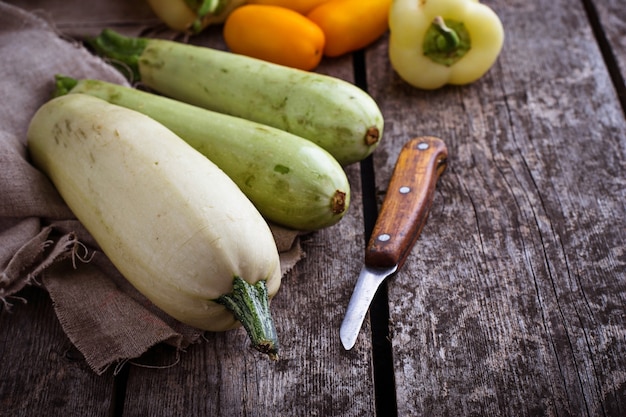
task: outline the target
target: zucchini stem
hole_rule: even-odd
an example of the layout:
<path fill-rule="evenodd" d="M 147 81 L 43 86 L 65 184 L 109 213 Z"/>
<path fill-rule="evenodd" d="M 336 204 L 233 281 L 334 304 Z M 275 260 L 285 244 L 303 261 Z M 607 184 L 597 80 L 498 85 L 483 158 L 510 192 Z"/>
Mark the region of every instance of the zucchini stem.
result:
<path fill-rule="evenodd" d="M 270 359 L 274 360 L 278 360 L 278 338 L 269 307 L 269 300 L 268 293 L 265 281 L 260 281 L 253 285 L 247 282 L 238 276 L 235 276 L 233 282 L 233 292 L 221 296 L 214 301 L 225 306 L 245 328 L 251 340 L 253 347 L 261 352 L 269 355 Z"/>
<path fill-rule="evenodd" d="M 145 49 L 149 41 L 148 39 L 136 37 L 127 37 L 116 32 L 110 29 L 104 29 L 100 35 L 86 40 L 87 44 L 100 56 L 110 59 L 111 63 L 119 69 L 122 73 L 130 71 L 132 76 L 131 81 L 139 81 L 141 77 L 138 64 L 139 58 Z"/>
<path fill-rule="evenodd" d="M 68 94 L 77 84 L 78 80 L 68 76 L 61 75 L 60 73 L 55 76 L 55 90 L 53 93 L 53 97 L 57 97 Z"/>

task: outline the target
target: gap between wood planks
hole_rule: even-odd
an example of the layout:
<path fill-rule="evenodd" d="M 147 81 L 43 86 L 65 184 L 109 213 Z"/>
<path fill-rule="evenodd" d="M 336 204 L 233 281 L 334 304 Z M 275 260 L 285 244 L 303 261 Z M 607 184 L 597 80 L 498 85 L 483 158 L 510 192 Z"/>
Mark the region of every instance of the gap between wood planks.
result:
<path fill-rule="evenodd" d="M 391 341 L 389 337 L 389 310 L 386 281 L 382 283 L 370 307 L 370 317 L 372 336 L 372 353 L 376 416 L 397 417 L 397 407 L 393 358 Z M 364 218 L 364 239 L 367 244 L 378 215 L 376 192 L 375 175 L 372 157 L 371 155 L 360 163 L 363 212 Z M 365 56 L 364 51 L 358 51 L 353 54 L 353 63 L 355 84 L 367 92 L 367 82 Z"/>
<path fill-rule="evenodd" d="M 114 376 L 114 381 L 113 396 L 110 413 L 110 417 L 122 417 L 124 414 L 124 410 L 126 395 L 128 376 L 129 378 L 129 370 L 130 366 L 128 364 L 124 364 L 119 373 Z"/>
<path fill-rule="evenodd" d="M 618 98 L 624 114 L 626 117 L 626 82 L 622 74 L 617 60 L 603 27 L 596 7 L 593 0 L 581 0 L 595 38 L 610 76 L 612 82 L 616 90 Z"/>

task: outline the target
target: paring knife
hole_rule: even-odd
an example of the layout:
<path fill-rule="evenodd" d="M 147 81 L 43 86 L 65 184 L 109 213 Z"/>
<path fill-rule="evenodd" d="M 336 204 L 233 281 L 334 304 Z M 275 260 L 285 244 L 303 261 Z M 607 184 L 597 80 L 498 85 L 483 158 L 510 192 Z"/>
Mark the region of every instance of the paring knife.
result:
<path fill-rule="evenodd" d="M 345 349 L 349 350 L 354 346 L 366 314 L 379 286 L 384 280 L 401 268 L 419 236 L 428 216 L 434 195 L 436 182 L 446 167 L 448 152 L 445 143 L 439 138 L 427 136 L 414 138 L 403 146 L 395 166 L 384 201 L 365 251 L 364 265 L 359 276 L 340 329 L 340 339 Z"/>

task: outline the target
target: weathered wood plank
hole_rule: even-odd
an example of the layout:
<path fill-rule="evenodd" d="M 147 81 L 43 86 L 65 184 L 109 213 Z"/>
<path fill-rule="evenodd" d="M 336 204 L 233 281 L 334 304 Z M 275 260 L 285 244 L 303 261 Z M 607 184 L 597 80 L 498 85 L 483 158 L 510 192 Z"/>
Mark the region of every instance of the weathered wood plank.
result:
<path fill-rule="evenodd" d="M 399 416 L 622 415 L 626 414 L 626 300 L 625 235 L 626 123 L 581 5 L 569 2 L 508 2 L 495 0 L 488 3 L 501 15 L 507 34 L 503 55 L 487 76 L 472 86 L 428 92 L 411 89 L 394 75 L 386 58 L 386 45 L 382 42 L 368 57 L 369 89 L 384 109 L 387 125 L 385 142 L 375 156 L 378 189 L 385 190 L 398 149 L 412 136 L 428 134 L 445 138 L 450 150 L 449 169 L 440 182 L 431 217 L 404 269 L 388 283 Z"/>
<path fill-rule="evenodd" d="M 360 267 L 364 246 L 360 175 L 358 163 L 346 168 L 351 185 L 351 206 L 348 213 L 340 223 L 330 228 L 302 237 L 302 247 L 306 256 L 284 279 L 279 293 L 271 304 L 282 347 L 281 359 L 275 364 L 248 348 L 249 343 L 243 330 L 219 334 L 207 334 L 207 343 L 189 348 L 187 353 L 180 355 L 180 363 L 167 369 L 130 368 L 125 405 L 125 416 L 178 415 L 183 412 L 195 415 L 236 416 L 288 415 L 293 416 L 361 416 L 374 414 L 374 394 L 371 363 L 371 343 L 368 339 L 369 323 L 365 328 L 358 347 L 346 353 L 340 344 L 338 330 Z M 324 62 L 319 71 L 352 81 L 352 65 L 349 57 Z M 193 39 L 193 43 L 222 48 L 218 33 L 209 31 L 210 38 Z M 176 360 L 173 352 L 156 356 L 152 359 L 160 363 Z"/>
<path fill-rule="evenodd" d="M 125 405 L 125 416 L 157 415 L 179 415 L 250 416 L 282 415 L 303 416 L 360 416 L 373 414 L 373 391 L 368 340 L 362 340 L 354 351 L 344 352 L 338 337 L 338 329 L 352 285 L 351 280 L 359 272 L 351 260 L 359 256 L 362 250 L 362 219 L 359 211 L 358 186 L 353 191 L 356 198 L 349 214 L 337 225 L 303 238 L 303 248 L 307 255 L 284 280 L 280 291 L 271 305 L 282 346 L 281 359 L 275 364 L 250 349 L 246 334 L 242 330 L 219 334 L 207 334 L 205 343 L 193 346 L 179 357 L 180 362 L 175 366 L 164 369 L 130 368 Z M 157 363 L 175 360 L 175 355 L 170 351 L 167 356 L 156 357 Z M 358 169 L 349 167 L 350 179 L 358 184 Z"/>
<path fill-rule="evenodd" d="M 22 290 L 21 294 L 29 303 L 15 302 L 12 311 L 0 310 L 0 414 L 7 416 L 65 416 L 69 417 L 100 416 L 109 416 L 113 406 L 114 379 L 111 371 L 99 377 L 88 367 L 82 356 L 66 337 L 57 321 L 48 296 L 44 291 L 36 288 Z"/>

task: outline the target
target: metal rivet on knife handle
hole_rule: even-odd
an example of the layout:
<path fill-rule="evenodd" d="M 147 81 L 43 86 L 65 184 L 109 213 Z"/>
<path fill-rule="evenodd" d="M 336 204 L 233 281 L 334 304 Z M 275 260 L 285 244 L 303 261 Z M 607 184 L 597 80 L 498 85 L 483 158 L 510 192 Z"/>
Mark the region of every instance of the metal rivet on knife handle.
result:
<path fill-rule="evenodd" d="M 390 241 L 391 237 L 389 234 L 384 233 L 379 235 L 378 235 L 377 239 L 382 242 Z"/>

